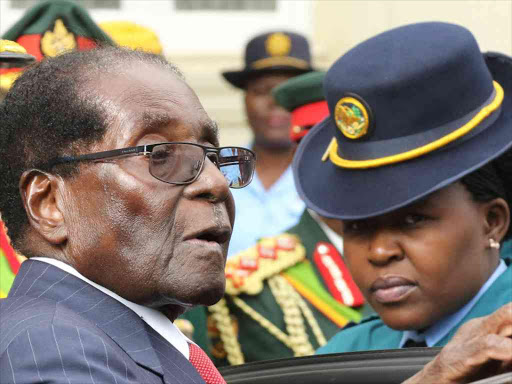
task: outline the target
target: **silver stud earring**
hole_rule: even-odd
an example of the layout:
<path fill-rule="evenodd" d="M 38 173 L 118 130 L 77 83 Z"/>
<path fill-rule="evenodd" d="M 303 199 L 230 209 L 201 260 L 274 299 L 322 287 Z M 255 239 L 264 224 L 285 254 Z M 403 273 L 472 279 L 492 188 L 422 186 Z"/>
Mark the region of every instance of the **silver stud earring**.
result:
<path fill-rule="evenodd" d="M 490 248 L 492 248 L 498 250 L 500 249 L 500 243 L 495 240 L 492 238 L 489 239 L 489 244 Z"/>

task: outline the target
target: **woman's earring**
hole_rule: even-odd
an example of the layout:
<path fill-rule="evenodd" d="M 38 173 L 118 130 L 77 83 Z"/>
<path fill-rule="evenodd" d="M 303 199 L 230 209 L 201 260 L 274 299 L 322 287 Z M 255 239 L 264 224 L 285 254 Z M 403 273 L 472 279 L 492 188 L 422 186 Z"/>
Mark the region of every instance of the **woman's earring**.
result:
<path fill-rule="evenodd" d="M 500 249 L 500 243 L 495 240 L 492 238 L 489 239 L 489 244 L 490 248 L 492 248 L 498 250 Z"/>

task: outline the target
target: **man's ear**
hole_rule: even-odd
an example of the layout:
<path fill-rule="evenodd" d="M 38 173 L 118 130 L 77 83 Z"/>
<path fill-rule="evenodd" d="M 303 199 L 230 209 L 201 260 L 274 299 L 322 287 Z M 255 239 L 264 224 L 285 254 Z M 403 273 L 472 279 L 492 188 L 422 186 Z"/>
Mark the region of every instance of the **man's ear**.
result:
<path fill-rule="evenodd" d="M 497 198 L 483 204 L 482 208 L 484 209 L 485 219 L 485 233 L 489 239 L 492 239 L 500 243 L 507 232 L 510 225 L 510 208 L 505 200 L 501 198 Z"/>
<path fill-rule="evenodd" d="M 30 225 L 36 231 L 50 243 L 56 245 L 64 243 L 67 238 L 67 230 L 63 214 L 61 211 L 63 205 L 59 191 L 60 184 L 59 180 L 56 176 L 37 170 L 30 170 L 23 173 L 20 180 L 20 190 L 24 205 Z"/>

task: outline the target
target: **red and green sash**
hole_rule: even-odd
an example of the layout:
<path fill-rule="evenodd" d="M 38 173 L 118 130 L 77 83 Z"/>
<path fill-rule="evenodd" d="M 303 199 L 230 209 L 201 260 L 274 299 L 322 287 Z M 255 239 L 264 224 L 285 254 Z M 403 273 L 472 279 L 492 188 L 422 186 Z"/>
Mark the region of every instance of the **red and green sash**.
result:
<path fill-rule="evenodd" d="M 12 284 L 16 274 L 17 274 L 20 266 L 20 263 L 10 243 L 6 234 L 5 227 L 2 221 L 0 221 L 0 298 L 6 297 Z"/>
<path fill-rule="evenodd" d="M 281 273 L 284 278 L 307 300 L 322 313 L 341 328 L 345 326 L 348 322 L 360 322 L 362 315 L 358 311 L 340 303 L 325 289 L 315 273 L 310 262 L 306 260 L 301 262 Z"/>

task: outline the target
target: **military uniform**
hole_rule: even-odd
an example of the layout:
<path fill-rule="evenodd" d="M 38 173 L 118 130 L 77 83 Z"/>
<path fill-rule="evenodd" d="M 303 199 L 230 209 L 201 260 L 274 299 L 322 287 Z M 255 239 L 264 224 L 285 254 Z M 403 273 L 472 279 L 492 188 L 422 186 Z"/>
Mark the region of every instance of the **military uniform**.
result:
<path fill-rule="evenodd" d="M 195 326 L 194 340 L 207 350 L 216 364 L 221 365 L 288 357 L 310 355 L 349 322 L 359 322 L 365 313 L 371 313 L 371 309 L 363 305 L 364 300 L 343 265 L 343 282 L 350 292 L 353 307 L 342 304 L 333 297 L 316 261 L 323 255 L 331 256 L 339 262 L 342 258 L 325 233 L 309 212 L 305 211 L 297 225 L 284 234 L 271 238 L 263 239 L 255 246 L 229 259 L 226 268 L 227 280 L 226 297 L 213 307 L 195 309 L 185 315 Z M 207 335 L 204 327 L 207 323 Z"/>

